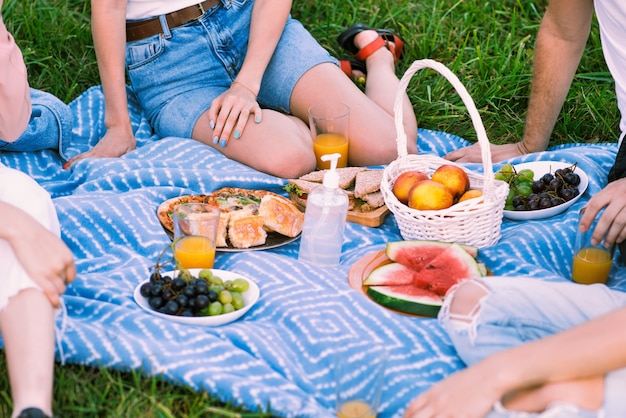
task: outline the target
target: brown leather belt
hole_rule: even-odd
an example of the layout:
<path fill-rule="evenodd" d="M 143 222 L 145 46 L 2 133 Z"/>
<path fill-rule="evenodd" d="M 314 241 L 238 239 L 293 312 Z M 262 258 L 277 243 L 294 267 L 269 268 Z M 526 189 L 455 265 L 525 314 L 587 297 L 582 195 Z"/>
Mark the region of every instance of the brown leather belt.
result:
<path fill-rule="evenodd" d="M 165 15 L 168 26 L 171 29 L 182 25 L 191 21 L 199 18 L 208 10 L 220 2 L 220 0 L 208 0 L 198 4 L 194 5 L 169 13 Z M 126 38 L 127 42 L 143 39 L 163 32 L 159 16 L 151 19 L 126 23 Z"/>

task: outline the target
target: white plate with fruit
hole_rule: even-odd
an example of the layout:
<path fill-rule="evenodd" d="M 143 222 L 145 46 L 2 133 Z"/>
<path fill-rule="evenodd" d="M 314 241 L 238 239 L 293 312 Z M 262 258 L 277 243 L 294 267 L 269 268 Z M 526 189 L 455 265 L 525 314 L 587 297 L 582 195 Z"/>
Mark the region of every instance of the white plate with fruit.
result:
<path fill-rule="evenodd" d="M 237 273 L 216 269 L 188 269 L 190 277 L 182 278 L 179 270 L 174 271 L 160 272 L 154 278 L 155 272 L 149 278 L 139 284 L 134 291 L 134 299 L 139 306 L 146 311 L 158 317 L 181 323 L 203 326 L 218 326 L 228 324 L 240 318 L 251 309 L 260 297 L 260 290 L 256 283 L 250 279 Z M 159 290 L 155 284 L 160 284 Z"/>
<path fill-rule="evenodd" d="M 551 161 L 538 161 L 512 165 L 507 163 L 495 174 L 496 179 L 508 181 L 510 188 L 510 193 L 507 199 L 503 214 L 505 218 L 513 220 L 534 220 L 548 218 L 559 214 L 565 211 L 575 203 L 584 193 L 588 186 L 588 177 L 584 171 L 574 163 Z"/>

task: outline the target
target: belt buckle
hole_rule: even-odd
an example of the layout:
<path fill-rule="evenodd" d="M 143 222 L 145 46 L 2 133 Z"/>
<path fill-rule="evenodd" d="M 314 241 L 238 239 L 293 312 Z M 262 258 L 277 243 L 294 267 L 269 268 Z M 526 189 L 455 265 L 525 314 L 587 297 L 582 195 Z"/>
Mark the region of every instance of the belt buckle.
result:
<path fill-rule="evenodd" d="M 204 8 L 203 3 L 200 3 L 197 5 L 201 13 L 195 20 L 197 20 L 201 18 L 206 12 L 206 10 Z"/>

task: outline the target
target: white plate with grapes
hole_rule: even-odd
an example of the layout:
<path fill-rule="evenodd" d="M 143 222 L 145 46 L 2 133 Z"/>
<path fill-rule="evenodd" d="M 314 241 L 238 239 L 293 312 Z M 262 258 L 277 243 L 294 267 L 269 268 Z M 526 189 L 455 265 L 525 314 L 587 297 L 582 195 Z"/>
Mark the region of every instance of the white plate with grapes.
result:
<path fill-rule="evenodd" d="M 260 290 L 254 281 L 237 273 L 216 269 L 188 269 L 190 277 L 181 277 L 180 270 L 154 273 L 149 278 L 139 284 L 134 291 L 134 299 L 141 308 L 155 316 L 181 323 L 194 325 L 215 327 L 230 323 L 242 317 L 258 300 L 260 296 Z"/>
<path fill-rule="evenodd" d="M 563 212 L 573 205 L 586 191 L 588 184 L 587 174 L 574 163 L 551 161 L 537 161 L 518 164 L 513 166 L 506 164 L 496 173 L 495 178 L 509 182 L 510 192 L 505 204 L 504 217 L 513 220 L 536 220 L 551 217 Z"/>

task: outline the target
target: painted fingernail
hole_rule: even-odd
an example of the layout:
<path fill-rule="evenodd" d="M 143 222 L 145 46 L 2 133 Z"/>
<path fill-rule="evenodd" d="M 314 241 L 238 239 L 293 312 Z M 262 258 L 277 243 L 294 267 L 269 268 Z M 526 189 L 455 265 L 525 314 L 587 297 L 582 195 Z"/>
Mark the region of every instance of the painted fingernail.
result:
<path fill-rule="evenodd" d="M 219 142 L 220 147 L 222 147 L 222 148 L 226 146 L 227 142 L 225 138 L 222 138 Z"/>
<path fill-rule="evenodd" d="M 213 144 L 218 144 L 219 140 L 219 139 L 216 135 L 213 139 Z"/>
<path fill-rule="evenodd" d="M 65 169 L 69 168 L 70 164 L 69 161 L 64 164 L 63 165 L 63 169 Z"/>
<path fill-rule="evenodd" d="M 262 120 L 263 119 L 259 116 L 257 116 L 256 118 L 255 116 L 255 121 L 256 123 L 260 123 Z"/>
<path fill-rule="evenodd" d="M 212 120 L 210 120 L 210 128 L 213 129 L 215 128 L 215 122 Z"/>
<path fill-rule="evenodd" d="M 234 137 L 235 139 L 239 139 L 241 135 L 241 133 L 237 130 L 236 132 L 235 130 Z"/>

